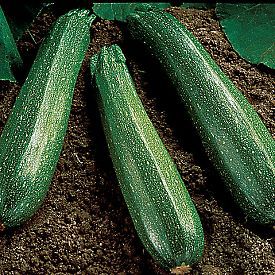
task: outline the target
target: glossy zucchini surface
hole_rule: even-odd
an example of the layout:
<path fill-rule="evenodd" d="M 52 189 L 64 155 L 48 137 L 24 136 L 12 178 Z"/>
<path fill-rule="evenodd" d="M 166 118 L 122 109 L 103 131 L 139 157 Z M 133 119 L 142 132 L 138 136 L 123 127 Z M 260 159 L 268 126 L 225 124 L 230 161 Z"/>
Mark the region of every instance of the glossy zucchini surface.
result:
<path fill-rule="evenodd" d="M 128 27 L 133 38 L 142 42 L 150 53 L 152 54 L 166 74 L 171 83 L 176 89 L 185 109 L 189 114 L 200 137 L 203 145 L 207 153 L 232 196 L 235 202 L 248 218 L 256 223 L 265 224 L 275 222 L 275 171 L 274 167 L 275 159 L 275 143 L 271 135 L 253 108 L 242 94 L 214 61 L 200 43 L 186 27 L 170 14 L 160 11 L 149 10 L 136 12 L 128 17 Z"/>
<path fill-rule="evenodd" d="M 144 246 L 153 257 L 162 266 L 168 269 L 178 266 L 190 265 L 198 261 L 202 256 L 204 241 L 201 222 L 195 207 L 177 169 L 149 118 L 135 90 L 135 86 L 127 68 L 124 55 L 117 45 L 105 47 L 91 59 L 91 69 L 94 85 L 97 91 L 98 99 L 102 122 L 114 168 L 125 200 L 137 232 Z"/>
<path fill-rule="evenodd" d="M 7 122 L 2 132 L 0 142 L 0 228 L 18 226 L 32 216 L 41 204 L 48 190 L 61 151 L 69 117 L 75 83 L 86 51 L 90 41 L 90 25 L 95 16 L 90 16 L 88 10 L 73 10 L 59 18 L 41 46 L 27 78 L 17 98 Z"/>

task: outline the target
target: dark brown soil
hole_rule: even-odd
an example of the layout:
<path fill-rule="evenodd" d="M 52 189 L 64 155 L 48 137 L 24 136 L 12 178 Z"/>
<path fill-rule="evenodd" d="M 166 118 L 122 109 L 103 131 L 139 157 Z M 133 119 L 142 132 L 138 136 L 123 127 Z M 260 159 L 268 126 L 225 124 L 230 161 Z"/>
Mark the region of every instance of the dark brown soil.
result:
<path fill-rule="evenodd" d="M 123 25 L 108 21 L 98 20 L 92 28 L 91 34 L 92 42 L 78 79 L 66 138 L 54 178 L 44 204 L 32 219 L 19 228 L 7 231 L 0 236 L 0 274 L 169 274 L 160 268 L 142 246 L 134 229 L 116 179 L 103 134 L 93 91 L 90 84 L 88 59 L 104 45 L 118 43 L 124 51 L 139 94 L 149 115 L 176 164 L 197 207 L 203 224 L 205 235 L 205 253 L 199 264 L 193 266 L 192 274 L 274 274 L 275 266 L 273 228 L 255 226 L 249 223 L 239 212 L 223 189 L 221 180 L 216 175 L 204 154 L 199 140 L 179 104 L 174 102 L 174 95 L 162 81 L 157 70 L 144 53 L 130 41 Z M 275 127 L 272 113 L 274 106 L 274 72 L 263 66 L 254 66 L 241 59 L 231 47 L 220 28 L 214 11 L 183 10 L 178 8 L 172 8 L 168 10 L 184 23 L 201 42 L 224 71 L 240 89 L 254 107 L 271 133 L 275 136 Z M 16 96 L 32 62 L 43 37 L 55 19 L 54 15 L 48 12 L 35 21 L 31 29 L 34 41 L 27 32 L 19 43 L 20 50 L 26 63 L 24 71 L 20 72 L 21 84 L 0 83 L 0 128 L 4 126 Z"/>

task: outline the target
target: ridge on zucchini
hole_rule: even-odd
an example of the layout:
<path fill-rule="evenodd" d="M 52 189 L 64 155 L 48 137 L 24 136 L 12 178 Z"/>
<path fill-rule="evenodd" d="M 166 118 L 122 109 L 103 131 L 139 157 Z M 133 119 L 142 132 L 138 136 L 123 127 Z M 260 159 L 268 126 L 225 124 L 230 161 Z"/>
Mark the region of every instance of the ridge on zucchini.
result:
<path fill-rule="evenodd" d="M 90 41 L 90 26 L 95 16 L 90 16 L 88 10 L 72 10 L 58 19 L 42 44 L 27 78 L 17 98 L 7 122 L 3 130 L 0 141 L 0 228 L 17 226 L 31 217 L 41 204 L 48 190 L 61 151 L 69 117 L 75 83 L 83 60 Z"/>
<path fill-rule="evenodd" d="M 145 248 L 160 265 L 168 269 L 178 266 L 187 266 L 198 262 L 202 255 L 204 243 L 203 231 L 199 216 L 187 190 L 176 167 L 149 118 L 135 90 L 135 86 L 127 68 L 124 55 L 117 45 L 103 47 L 99 54 L 94 55 L 91 60 L 91 72 L 94 86 L 97 91 L 97 99 L 105 135 L 118 181 L 136 230 Z"/>
<path fill-rule="evenodd" d="M 143 43 L 147 49 L 155 58 L 176 90 L 196 129 L 207 153 L 232 196 L 235 202 L 243 212 L 251 221 L 261 224 L 273 223 L 275 219 L 275 143 L 271 135 L 253 108 L 242 94 L 222 71 L 200 43 L 186 27 L 170 14 L 160 11 L 138 11 L 128 17 L 128 27 L 133 38 Z"/>

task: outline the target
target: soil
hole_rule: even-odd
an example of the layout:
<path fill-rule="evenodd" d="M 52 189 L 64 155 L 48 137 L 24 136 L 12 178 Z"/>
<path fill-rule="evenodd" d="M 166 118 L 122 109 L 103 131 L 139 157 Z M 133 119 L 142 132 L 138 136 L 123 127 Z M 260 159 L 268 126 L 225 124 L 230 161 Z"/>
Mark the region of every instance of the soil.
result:
<path fill-rule="evenodd" d="M 112 21 L 97 20 L 91 30 L 91 44 L 77 81 L 68 129 L 63 148 L 50 189 L 42 206 L 30 220 L 18 228 L 7 231 L 0 236 L 0 274 L 166 274 L 144 249 L 135 231 L 116 179 L 102 129 L 93 91 L 91 87 L 88 63 L 89 57 L 98 51 L 102 46 L 117 43 L 121 46 L 124 52 L 139 95 L 148 113 L 170 154 L 174 160 L 196 206 L 202 221 L 205 234 L 205 249 L 203 257 L 200 262 L 192 267 L 191 274 L 274 274 L 275 267 L 274 248 L 274 230 L 270 227 L 255 226 L 248 221 L 233 204 L 204 153 L 200 142 L 188 119 L 174 95 L 163 81 L 157 68 L 139 48 L 130 41 L 124 25 Z M 253 106 L 275 138 L 275 127 L 272 115 L 274 108 L 274 71 L 262 66 L 251 65 L 239 57 L 227 40 L 218 23 L 214 10 L 202 10 L 171 8 L 167 10 L 181 21 L 200 41 L 222 69 L 241 91 Z M 19 83 L 0 82 L 0 125 L 2 129 L 9 115 L 11 108 L 30 67 L 43 38 L 56 18 L 54 12 L 47 12 L 35 20 L 29 32 L 25 34 L 18 44 L 25 63 L 24 69 L 18 73 Z"/>

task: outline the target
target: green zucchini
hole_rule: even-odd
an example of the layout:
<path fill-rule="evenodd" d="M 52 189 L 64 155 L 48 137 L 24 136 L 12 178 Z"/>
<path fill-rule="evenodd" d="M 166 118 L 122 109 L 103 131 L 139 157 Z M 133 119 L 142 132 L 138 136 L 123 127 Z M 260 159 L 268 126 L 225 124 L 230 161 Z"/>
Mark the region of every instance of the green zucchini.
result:
<path fill-rule="evenodd" d="M 90 25 L 95 16 L 90 16 L 88 10 L 73 10 L 59 18 L 41 46 L 33 65 L 13 107 L 0 139 L 0 213 L 1 227 L 10 227 L 17 226 L 32 216 L 41 204 L 48 190 L 59 157 L 67 127 L 75 83 L 86 51 L 90 41 Z"/>
<path fill-rule="evenodd" d="M 149 10 L 151 11 L 138 11 L 128 17 L 128 27 L 133 38 L 142 42 L 157 61 L 177 91 L 181 100 L 192 120 L 208 155 L 231 194 L 235 202 L 251 221 L 261 224 L 273 223 L 275 219 L 274 191 L 275 175 L 274 163 L 275 157 L 275 144 L 271 135 L 255 111 L 242 94 L 222 71 L 195 37 L 175 18 L 166 12 Z"/>
<path fill-rule="evenodd" d="M 178 171 L 151 122 L 137 94 L 131 77 L 128 71 L 123 53 L 117 45 L 109 47 L 103 47 L 100 53 L 94 56 L 91 61 L 91 69 L 94 85 L 97 89 L 98 101 L 103 126 L 114 167 L 122 192 L 137 232 L 144 246 L 155 259 L 165 268 L 190 265 L 196 262 L 201 258 L 204 242 L 202 226 L 198 214 Z"/>

